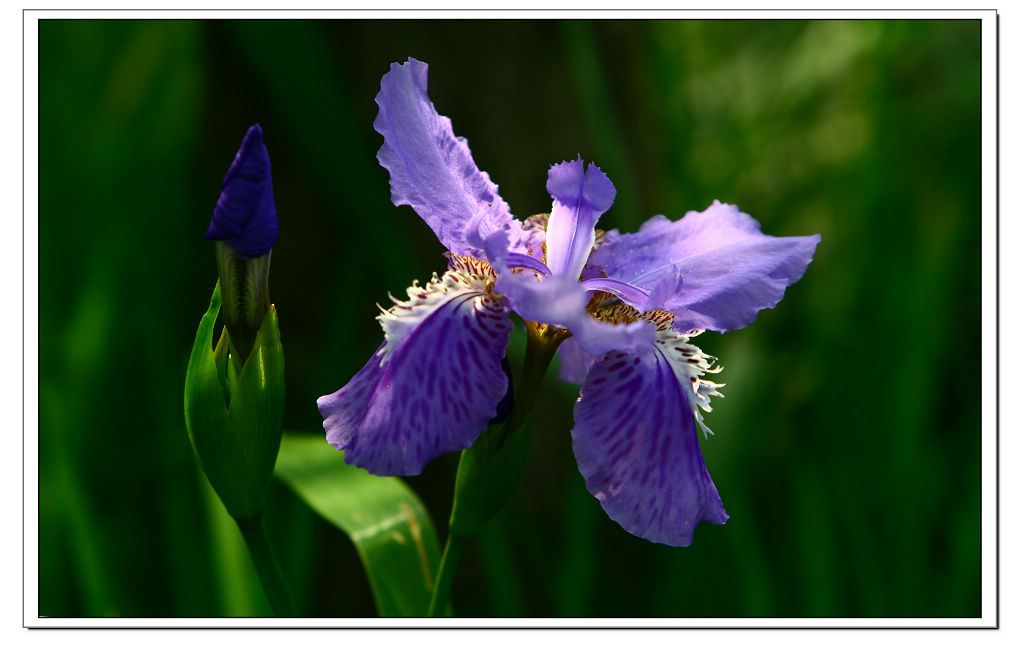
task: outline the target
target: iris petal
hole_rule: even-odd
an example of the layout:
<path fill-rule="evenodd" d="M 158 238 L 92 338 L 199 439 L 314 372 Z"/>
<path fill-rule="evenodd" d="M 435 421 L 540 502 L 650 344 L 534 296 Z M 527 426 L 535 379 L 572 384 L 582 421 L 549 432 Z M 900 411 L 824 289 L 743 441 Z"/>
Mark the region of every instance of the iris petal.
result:
<path fill-rule="evenodd" d="M 578 385 L 583 383 L 591 366 L 598 357 L 585 352 L 578 344 L 576 339 L 568 338 L 562 342 L 556 353 L 560 361 L 558 376 L 560 380 Z"/>
<path fill-rule="evenodd" d="M 520 245 L 523 234 L 520 223 L 512 217 L 509 207 L 498 194 L 498 187 L 475 165 L 466 139 L 455 136 L 450 119 L 439 114 L 427 94 L 427 64 L 411 58 L 404 64 L 393 63 L 389 72 L 382 77 L 380 91 L 375 98 L 380 110 L 373 126 L 385 139 L 378 153 L 379 163 L 389 171 L 392 200 L 395 205 L 410 205 L 433 230 L 445 248 L 459 254 L 477 254 L 477 248 L 468 241 L 470 225 L 482 239 L 503 228 L 509 230 L 515 248 Z"/>
<path fill-rule="evenodd" d="M 590 368 L 574 411 L 575 425 L 572 431 L 574 453 L 589 492 L 598 499 L 608 515 L 628 532 L 648 540 L 675 546 L 690 546 L 694 529 L 701 520 L 722 525 L 728 518 L 716 488 L 709 475 L 700 450 L 687 377 L 677 373 L 662 352 L 657 352 L 643 359 L 621 352 L 608 353 Z"/>
<path fill-rule="evenodd" d="M 547 190 L 554 200 L 546 231 L 547 259 L 546 263 L 552 272 L 576 280 L 584 266 L 595 240 L 595 225 L 602 214 L 609 209 L 615 199 L 616 189 L 606 175 L 593 164 L 589 164 L 586 173 L 580 157 L 574 161 L 555 165 L 548 171 Z"/>
<path fill-rule="evenodd" d="M 329 442 L 345 451 L 345 461 L 381 476 L 419 474 L 425 465 L 439 455 L 469 447 L 497 413 L 497 406 L 508 390 L 508 378 L 501 366 L 512 326 L 504 307 L 486 291 L 486 279 L 449 271 L 440 279 L 435 277 L 424 289 L 413 286 L 407 291 L 410 298 L 380 316 L 387 338 L 361 371 L 342 389 L 317 401 Z"/>
<path fill-rule="evenodd" d="M 757 221 L 734 206 L 716 202 L 703 212 L 690 212 L 676 222 L 659 215 L 647 221 L 635 234 L 620 234 L 613 230 L 589 258 L 589 266 L 599 267 L 610 277 L 655 292 L 661 303 L 656 306 L 676 314 L 675 328 L 682 332 L 699 329 L 723 332 L 744 327 L 752 323 L 761 309 L 775 307 L 782 298 L 787 287 L 800 279 L 813 257 L 820 236 L 776 237 L 763 234 Z M 676 286 L 664 293 L 663 286 Z"/>

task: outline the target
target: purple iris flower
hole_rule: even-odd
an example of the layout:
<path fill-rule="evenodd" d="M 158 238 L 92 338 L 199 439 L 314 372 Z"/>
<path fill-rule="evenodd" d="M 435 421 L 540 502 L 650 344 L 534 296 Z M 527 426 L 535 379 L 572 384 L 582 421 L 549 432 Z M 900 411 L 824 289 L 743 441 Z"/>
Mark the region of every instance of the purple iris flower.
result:
<path fill-rule="evenodd" d="M 222 190 L 204 240 L 211 241 L 223 240 L 239 258 L 246 260 L 267 254 L 278 239 L 278 225 L 273 193 L 269 156 L 263 141 L 263 131 L 257 123 L 248 130 L 236 155 L 223 181 Z"/>
<path fill-rule="evenodd" d="M 809 264 L 820 237 L 773 237 L 762 234 L 756 221 L 733 206 L 716 202 L 703 212 L 690 212 L 678 222 L 656 215 L 636 233 L 598 232 L 594 226 L 615 200 L 616 188 L 600 169 L 579 159 L 550 167 L 546 187 L 553 200 L 551 213 L 516 221 L 487 174 L 476 168 L 465 139 L 454 136 L 450 120 L 438 114 L 427 94 L 427 64 L 412 59 L 392 66 L 381 82 L 375 128 L 385 139 L 377 158 L 389 172 L 393 203 L 412 207 L 448 249 L 449 269 L 423 286 L 412 284 L 407 297 L 379 315 L 386 340 L 346 386 L 317 400 L 329 443 L 345 451 L 345 461 L 380 475 L 414 475 L 439 454 L 469 447 L 492 419 L 509 385 L 500 364 L 508 344 L 512 310 L 525 320 L 565 328 L 572 334 L 560 348 L 561 377 L 583 384 L 574 412 L 573 448 L 588 489 L 613 519 L 630 533 L 660 543 L 687 546 L 699 521 L 723 524 L 728 517 L 701 455 L 696 426 L 710 434 L 700 415 L 720 385 L 703 378 L 721 369 L 689 340 L 703 329 L 725 331 L 749 325 L 761 309 L 774 307 Z"/>

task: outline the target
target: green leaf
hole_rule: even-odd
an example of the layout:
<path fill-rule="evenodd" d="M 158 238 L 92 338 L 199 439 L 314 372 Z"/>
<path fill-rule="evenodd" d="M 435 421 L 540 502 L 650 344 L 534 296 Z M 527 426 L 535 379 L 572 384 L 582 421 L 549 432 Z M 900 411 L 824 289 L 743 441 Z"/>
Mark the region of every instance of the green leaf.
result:
<path fill-rule="evenodd" d="M 344 462 L 341 454 L 329 446 L 321 436 L 304 436 L 284 434 L 275 474 L 315 511 L 349 536 L 359 555 L 370 584 L 380 616 L 426 616 L 439 561 L 439 544 L 434 527 L 426 509 L 411 489 L 397 477 L 378 477 Z"/>

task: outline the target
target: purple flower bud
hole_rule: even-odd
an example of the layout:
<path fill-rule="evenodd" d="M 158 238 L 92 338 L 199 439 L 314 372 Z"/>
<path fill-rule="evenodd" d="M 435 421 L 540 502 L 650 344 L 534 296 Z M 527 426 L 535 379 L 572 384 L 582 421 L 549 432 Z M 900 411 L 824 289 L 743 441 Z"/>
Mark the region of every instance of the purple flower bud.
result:
<path fill-rule="evenodd" d="M 224 241 L 240 259 L 246 260 L 267 254 L 278 238 L 278 226 L 272 186 L 270 160 L 263 141 L 263 131 L 257 123 L 247 131 L 240 148 L 223 181 L 222 189 L 205 240 L 212 241 Z"/>

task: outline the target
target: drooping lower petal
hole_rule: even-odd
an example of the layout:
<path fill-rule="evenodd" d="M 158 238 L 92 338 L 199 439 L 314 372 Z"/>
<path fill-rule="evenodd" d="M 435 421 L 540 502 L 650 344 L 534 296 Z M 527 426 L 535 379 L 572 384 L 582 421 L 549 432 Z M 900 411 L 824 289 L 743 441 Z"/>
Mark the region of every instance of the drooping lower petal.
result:
<path fill-rule="evenodd" d="M 380 315 L 387 340 L 345 388 L 317 400 L 329 443 L 345 451 L 345 461 L 379 475 L 412 475 L 420 473 L 426 463 L 441 454 L 469 447 L 497 413 L 497 406 L 508 390 L 508 379 L 501 365 L 512 325 L 499 297 L 490 292 L 492 276 L 481 276 L 450 270 L 441 278 L 434 277 L 424 289 L 415 285 L 408 289 L 409 298 Z"/>
<path fill-rule="evenodd" d="M 498 194 L 498 187 L 475 165 L 466 139 L 455 136 L 449 118 L 439 115 L 427 94 L 428 64 L 409 58 L 405 64 L 392 64 L 389 72 L 382 77 L 380 91 L 375 98 L 380 110 L 373 126 L 385 139 L 378 153 L 379 163 L 389 171 L 392 200 L 395 205 L 410 205 L 430 227 L 447 249 L 459 254 L 477 253 L 477 247 L 468 243 L 469 227 L 482 238 L 502 229 L 511 229 L 511 242 L 516 247 L 522 234 L 520 223 L 513 218 L 507 205 Z"/>
<path fill-rule="evenodd" d="M 555 165 L 548 171 L 547 190 L 554 200 L 546 231 L 547 263 L 552 273 L 565 276 L 573 280 L 578 278 L 595 241 L 595 225 L 600 217 L 613 203 L 616 193 L 615 187 L 605 174 L 593 164 L 589 164 L 586 172 L 580 157 L 574 161 Z"/>
<path fill-rule="evenodd" d="M 750 325 L 761 309 L 775 307 L 783 297 L 786 287 L 799 280 L 811 261 L 820 236 L 776 237 L 763 234 L 757 221 L 734 206 L 716 202 L 703 212 L 690 212 L 676 222 L 659 215 L 647 221 L 635 234 L 620 234 L 613 230 L 589 258 L 589 266 L 598 267 L 609 277 L 657 293 L 657 307 L 674 312 L 676 329 L 681 332 L 700 329 L 724 332 Z"/>
<path fill-rule="evenodd" d="M 351 446 L 354 435 L 358 431 L 372 401 L 375 391 L 379 384 L 382 371 L 381 363 L 385 342 L 378 347 L 369 360 L 345 386 L 332 394 L 323 396 L 317 399 L 318 409 L 324 420 L 323 424 L 327 441 L 337 449 L 344 449 Z"/>
<path fill-rule="evenodd" d="M 718 395 L 713 382 L 698 383 L 708 365 L 703 354 L 671 330 L 660 330 L 654 355 L 643 359 L 621 352 L 608 353 L 590 368 L 574 411 L 575 425 L 572 433 L 575 456 L 589 492 L 597 498 L 608 515 L 630 533 L 649 540 L 674 546 L 690 546 L 695 526 L 702 520 L 722 525 L 728 518 L 717 490 L 708 473 L 699 446 L 694 404 L 710 393 Z"/>

